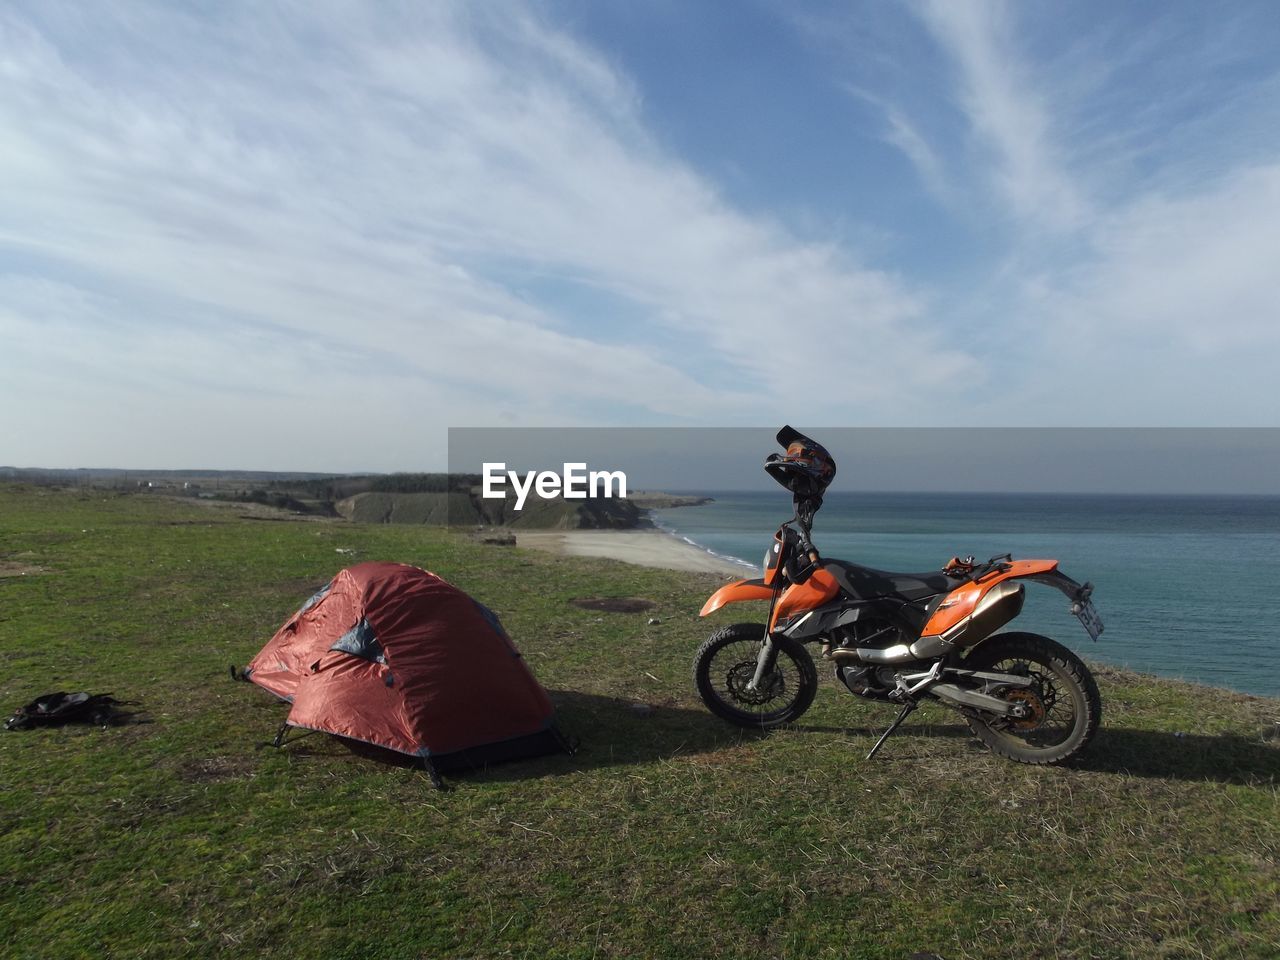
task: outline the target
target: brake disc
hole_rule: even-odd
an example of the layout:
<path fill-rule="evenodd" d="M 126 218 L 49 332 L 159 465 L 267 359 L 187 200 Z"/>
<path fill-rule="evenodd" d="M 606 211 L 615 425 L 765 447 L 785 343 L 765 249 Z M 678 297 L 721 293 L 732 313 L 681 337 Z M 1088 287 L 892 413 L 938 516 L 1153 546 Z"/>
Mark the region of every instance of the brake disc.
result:
<path fill-rule="evenodd" d="M 1040 695 L 1031 689 L 1023 688 L 1015 688 L 1007 691 L 1003 694 L 1003 699 L 1011 703 L 1022 704 L 1027 709 L 1027 714 L 1021 718 L 1013 717 L 1008 718 L 1009 725 L 1014 728 L 1024 730 L 1036 729 L 1043 721 L 1047 713 L 1046 707 Z"/>
<path fill-rule="evenodd" d="M 752 705 L 761 705 L 784 694 L 785 684 L 781 671 L 775 671 L 765 684 L 763 689 L 752 690 L 747 688 L 755 674 L 757 663 L 753 660 L 741 662 L 730 669 L 726 677 L 726 685 L 730 692 L 738 701 Z"/>

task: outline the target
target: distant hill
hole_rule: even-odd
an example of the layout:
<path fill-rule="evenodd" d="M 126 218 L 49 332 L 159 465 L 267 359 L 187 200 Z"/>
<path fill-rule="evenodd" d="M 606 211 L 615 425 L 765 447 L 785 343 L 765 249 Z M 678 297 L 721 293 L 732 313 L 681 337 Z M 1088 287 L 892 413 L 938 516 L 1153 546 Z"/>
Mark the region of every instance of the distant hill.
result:
<path fill-rule="evenodd" d="M 109 468 L 66 468 L 18 467 L 5 465 L 0 467 L 0 479 L 15 480 L 40 485 L 115 487 L 135 486 L 139 484 L 174 485 L 195 482 L 226 486 L 252 484 L 299 484 L 334 478 L 333 474 L 309 472 L 288 472 L 237 470 L 191 469 Z"/>
<path fill-rule="evenodd" d="M 480 497 L 480 475 L 439 473 L 357 474 L 287 473 L 263 471 L 87 468 L 69 469 L 23 468 L 0 466 L 0 479 L 44 485 L 105 488 L 127 493 L 171 495 L 263 504 L 302 514 L 343 517 L 354 522 L 467 526 L 500 526 L 531 529 L 631 529 L 649 525 L 647 510 L 708 503 L 711 498 L 635 490 L 627 499 L 545 500 L 530 495 L 523 510 L 514 510 L 514 494 L 503 500 Z"/>
<path fill-rule="evenodd" d="M 689 506 L 696 506 L 714 502 L 713 497 L 698 495 L 672 494 L 655 491 L 630 491 L 627 499 L 642 510 L 675 508 Z"/>
<path fill-rule="evenodd" d="M 545 500 L 530 496 L 521 511 L 514 510 L 515 497 L 499 500 L 482 498 L 477 487 L 442 492 L 410 492 L 406 493 L 371 491 L 357 494 L 334 504 L 337 513 L 349 520 L 366 523 L 396 523 L 465 526 L 502 526 L 531 529 L 631 529 L 648 524 L 643 511 L 631 501 L 610 499 L 567 500 L 559 498 Z"/>

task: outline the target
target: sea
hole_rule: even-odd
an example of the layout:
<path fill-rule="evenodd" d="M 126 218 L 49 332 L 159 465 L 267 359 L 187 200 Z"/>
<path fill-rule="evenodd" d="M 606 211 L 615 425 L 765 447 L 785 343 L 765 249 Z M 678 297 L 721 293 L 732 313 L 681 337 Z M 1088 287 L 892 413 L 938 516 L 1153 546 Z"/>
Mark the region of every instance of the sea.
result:
<path fill-rule="evenodd" d="M 1089 661 L 1270 697 L 1280 697 L 1280 496 L 1230 496 L 875 493 L 829 493 L 813 524 L 813 540 L 822 554 L 888 571 L 938 571 L 951 556 L 987 558 L 1011 552 L 1015 558 L 1054 558 L 1069 577 L 1095 584 L 1094 600 L 1106 627 L 1095 644 L 1070 613 L 1067 598 L 1054 589 L 1031 583 L 1017 627 L 1055 637 Z M 654 511 L 656 525 L 711 553 L 740 562 L 746 577 L 758 568 L 778 524 L 792 515 L 787 493 L 709 492 L 709 504 Z"/>

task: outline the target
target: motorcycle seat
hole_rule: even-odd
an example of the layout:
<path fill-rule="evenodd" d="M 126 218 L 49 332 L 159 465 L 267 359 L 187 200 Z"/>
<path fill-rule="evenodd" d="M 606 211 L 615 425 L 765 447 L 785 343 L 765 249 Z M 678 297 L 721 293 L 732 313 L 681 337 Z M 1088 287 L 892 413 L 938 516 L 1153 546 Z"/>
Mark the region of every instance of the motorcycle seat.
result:
<path fill-rule="evenodd" d="M 894 597 L 910 602 L 949 592 L 964 582 L 940 572 L 908 573 L 882 571 L 846 561 L 824 558 L 824 568 L 831 572 L 840 586 L 854 598 L 868 600 L 883 597 Z"/>

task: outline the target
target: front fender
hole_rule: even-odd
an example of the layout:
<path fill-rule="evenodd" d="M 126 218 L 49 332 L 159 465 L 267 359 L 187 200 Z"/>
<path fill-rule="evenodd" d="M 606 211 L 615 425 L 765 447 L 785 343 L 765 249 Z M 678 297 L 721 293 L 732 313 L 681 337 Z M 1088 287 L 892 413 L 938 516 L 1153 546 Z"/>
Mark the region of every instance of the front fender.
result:
<path fill-rule="evenodd" d="M 700 616 L 706 616 L 729 603 L 759 600 L 770 600 L 774 590 L 759 579 L 749 580 L 744 579 L 727 584 L 719 589 L 709 597 L 700 612 Z"/>

